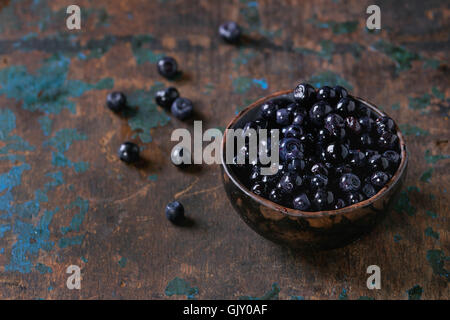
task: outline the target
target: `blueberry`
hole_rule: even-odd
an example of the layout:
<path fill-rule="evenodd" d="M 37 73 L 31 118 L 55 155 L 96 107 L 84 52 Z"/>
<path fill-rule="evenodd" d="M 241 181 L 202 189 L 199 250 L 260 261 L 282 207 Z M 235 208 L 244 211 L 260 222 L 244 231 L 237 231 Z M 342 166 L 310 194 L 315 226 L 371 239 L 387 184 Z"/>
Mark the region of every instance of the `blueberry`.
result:
<path fill-rule="evenodd" d="M 361 183 L 360 179 L 355 174 L 351 173 L 347 173 L 343 175 L 342 175 L 339 181 L 339 185 L 340 189 L 344 192 L 350 192 L 359 190 Z"/>
<path fill-rule="evenodd" d="M 320 174 L 315 174 L 310 180 L 310 185 L 312 190 L 322 189 L 326 187 L 328 183 L 328 177 Z"/>
<path fill-rule="evenodd" d="M 288 171 L 299 172 L 303 171 L 305 167 L 305 161 L 300 159 L 293 159 L 288 162 L 288 166 L 287 167 Z"/>
<path fill-rule="evenodd" d="M 279 183 L 279 187 L 281 191 L 288 194 L 293 192 L 296 188 L 300 187 L 303 183 L 303 181 L 300 175 L 294 172 L 290 172 L 290 173 L 283 175 Z"/>
<path fill-rule="evenodd" d="M 347 196 L 347 200 L 349 204 L 350 205 L 351 205 L 355 204 L 364 200 L 364 198 L 362 194 L 358 192 L 349 192 Z"/>
<path fill-rule="evenodd" d="M 323 190 L 319 190 L 315 193 L 314 194 L 313 199 L 313 203 L 317 210 L 323 210 L 329 208 L 334 202 L 334 196 L 332 192 L 330 191 Z"/>
<path fill-rule="evenodd" d="M 124 142 L 119 148 L 118 153 L 121 160 L 127 163 L 132 163 L 136 162 L 139 158 L 139 155 L 140 151 L 139 146 L 134 143 L 130 142 Z"/>
<path fill-rule="evenodd" d="M 155 102 L 160 106 L 164 108 L 170 108 L 173 102 L 179 97 L 179 93 L 177 89 L 173 87 L 169 87 L 167 88 L 162 90 L 158 90 L 155 95 Z"/>
<path fill-rule="evenodd" d="M 336 166 L 334 169 L 334 176 L 339 177 L 340 177 L 345 174 L 352 173 L 352 168 L 347 164 L 343 164 L 345 165 Z"/>
<path fill-rule="evenodd" d="M 299 103 L 306 102 L 310 102 L 314 99 L 316 94 L 315 89 L 314 87 L 306 83 L 302 83 L 297 86 L 294 90 L 293 94 L 294 98 L 295 101 Z"/>
<path fill-rule="evenodd" d="M 344 200 L 340 198 L 338 200 L 337 198 L 335 205 L 334 204 L 334 209 L 340 209 L 346 206 L 346 204 Z"/>
<path fill-rule="evenodd" d="M 282 131 L 285 138 L 295 138 L 299 139 L 303 134 L 303 131 L 301 127 L 297 125 L 291 125 L 284 128 L 283 127 L 283 131 Z"/>
<path fill-rule="evenodd" d="M 362 188 L 362 191 L 364 195 L 368 198 L 370 198 L 372 197 L 377 193 L 375 189 L 370 183 L 366 183 Z"/>
<path fill-rule="evenodd" d="M 300 140 L 293 138 L 285 138 L 280 141 L 279 148 L 279 155 L 281 160 L 283 161 L 295 159 L 302 159 L 303 157 L 304 147 L 300 141 Z"/>
<path fill-rule="evenodd" d="M 388 150 L 383 153 L 383 157 L 384 157 L 389 161 L 389 165 L 392 171 L 394 171 L 397 169 L 400 162 L 400 156 L 397 152 L 392 150 Z"/>
<path fill-rule="evenodd" d="M 175 201 L 168 204 L 167 205 L 165 210 L 166 218 L 170 221 L 175 224 L 181 224 L 184 220 L 185 216 L 184 215 L 184 209 L 183 205 L 179 202 Z"/>
<path fill-rule="evenodd" d="M 193 105 L 191 101 L 189 99 L 180 97 L 176 99 L 173 103 L 171 107 L 171 113 L 177 118 L 181 120 L 184 120 L 190 117 L 193 113 Z"/>
<path fill-rule="evenodd" d="M 322 153 L 322 157 L 327 161 L 335 163 L 337 162 L 341 162 L 347 158 L 348 154 L 348 149 L 342 144 L 329 144 L 326 148 Z"/>
<path fill-rule="evenodd" d="M 307 147 L 311 147 L 315 142 L 315 138 L 314 137 L 311 133 L 306 133 L 308 134 L 303 134 L 299 139 L 302 144 Z"/>
<path fill-rule="evenodd" d="M 237 23 L 232 21 L 230 21 L 222 24 L 219 28 L 219 35 L 226 41 L 230 43 L 236 43 L 240 40 L 241 34 L 241 29 Z"/>
<path fill-rule="evenodd" d="M 310 201 L 305 193 L 303 193 L 293 199 L 293 205 L 294 209 L 304 211 L 310 209 L 311 205 Z"/>
<path fill-rule="evenodd" d="M 369 117 L 365 116 L 360 118 L 359 119 L 359 123 L 363 130 L 368 133 L 372 131 L 373 124 L 373 120 Z"/>
<path fill-rule="evenodd" d="M 324 101 L 321 101 L 313 105 L 309 112 L 309 116 L 312 122 L 317 126 L 322 126 L 323 124 L 324 119 L 332 110 L 329 104 Z"/>
<path fill-rule="evenodd" d="M 366 155 L 358 150 L 350 150 L 349 153 L 349 162 L 352 167 L 356 169 L 361 169 L 365 167 L 366 163 Z"/>
<path fill-rule="evenodd" d="M 395 128 L 395 124 L 393 120 L 390 118 L 386 116 L 384 116 L 376 119 L 375 123 L 375 127 L 378 134 L 381 135 L 385 132 L 389 132 L 393 133 Z"/>
<path fill-rule="evenodd" d="M 364 148 L 371 147 L 373 143 L 373 141 L 371 137 L 368 133 L 365 133 L 360 136 L 359 137 L 359 142 L 360 146 Z"/>
<path fill-rule="evenodd" d="M 127 100 L 125 95 L 121 92 L 112 92 L 107 95 L 107 107 L 111 110 L 115 112 L 118 112 L 122 110 L 126 107 L 126 104 Z"/>
<path fill-rule="evenodd" d="M 274 202 L 280 204 L 281 204 L 283 200 L 283 196 L 282 191 L 276 188 L 274 189 L 272 189 L 269 194 L 269 199 Z"/>
<path fill-rule="evenodd" d="M 373 172 L 378 171 L 383 171 L 387 169 L 389 165 L 389 164 L 388 160 L 384 157 L 383 157 L 378 154 L 377 155 L 373 155 L 368 161 L 368 169 Z"/>
<path fill-rule="evenodd" d="M 370 178 L 371 184 L 377 187 L 382 187 L 388 182 L 389 178 L 389 177 L 386 173 L 381 171 L 376 171 Z"/>
<path fill-rule="evenodd" d="M 294 117 L 292 121 L 293 126 L 294 125 L 298 125 L 300 126 L 304 124 L 305 122 L 305 118 L 306 116 L 302 114 L 296 114 L 298 115 L 294 115 Z"/>
<path fill-rule="evenodd" d="M 257 182 L 252 186 L 251 191 L 257 195 L 262 196 L 264 196 L 265 192 L 265 187 L 263 183 Z"/>
<path fill-rule="evenodd" d="M 324 164 L 320 163 L 315 163 L 311 168 L 311 172 L 316 175 L 317 174 L 325 176 L 328 176 L 328 170 L 326 166 Z"/>
<path fill-rule="evenodd" d="M 392 132 L 384 131 L 377 141 L 377 145 L 383 150 L 392 149 L 396 148 L 397 145 L 398 147 L 398 136 L 395 134 L 390 133 Z"/>
<path fill-rule="evenodd" d="M 157 66 L 158 72 L 164 77 L 170 79 L 174 77 L 178 74 L 178 66 L 176 61 L 174 58 L 165 56 L 159 60 L 158 59 Z"/>
<path fill-rule="evenodd" d="M 320 100 L 329 100 L 331 101 L 335 99 L 336 97 L 336 93 L 334 89 L 328 86 L 324 86 L 320 88 L 317 93 L 317 99 Z"/>
<path fill-rule="evenodd" d="M 348 97 L 344 97 L 340 99 L 336 106 L 336 112 L 344 116 L 352 114 L 355 110 L 356 107 L 353 99 Z"/>
<path fill-rule="evenodd" d="M 276 119 L 276 115 L 278 108 L 277 104 L 270 100 L 270 101 L 265 102 L 261 107 L 261 114 L 264 119 L 269 120 L 274 120 Z"/>
<path fill-rule="evenodd" d="M 346 98 L 348 95 L 348 91 L 343 87 L 338 85 L 333 88 L 336 93 L 336 98 L 339 99 Z"/>
<path fill-rule="evenodd" d="M 361 133 L 362 129 L 361 125 L 360 124 L 356 118 L 352 116 L 348 116 L 350 117 L 345 118 L 345 123 L 347 130 L 348 130 L 354 135 L 358 135 Z"/>
<path fill-rule="evenodd" d="M 282 108 L 282 109 L 277 110 L 276 115 L 276 123 L 282 126 L 285 126 L 289 124 L 291 119 L 291 114 L 286 108 Z"/>
<path fill-rule="evenodd" d="M 325 117 L 324 124 L 325 128 L 329 131 L 332 137 L 337 139 L 340 140 L 344 139 L 344 138 L 346 134 L 344 129 L 345 123 L 343 119 L 340 115 L 336 114 L 330 114 Z"/>

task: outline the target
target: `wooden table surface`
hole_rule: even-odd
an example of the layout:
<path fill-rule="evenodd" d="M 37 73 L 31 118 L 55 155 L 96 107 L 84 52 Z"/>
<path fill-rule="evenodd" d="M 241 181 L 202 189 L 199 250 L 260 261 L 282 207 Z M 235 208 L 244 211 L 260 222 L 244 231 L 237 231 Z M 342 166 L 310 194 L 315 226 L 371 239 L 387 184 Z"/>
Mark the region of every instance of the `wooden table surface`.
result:
<path fill-rule="evenodd" d="M 152 0 L 76 1 L 82 12 L 81 31 L 66 29 L 66 9 L 73 1 L 0 0 L 0 299 L 43 299 L 233 299 L 240 298 L 309 299 L 449 299 L 449 228 L 449 156 L 449 52 L 450 10 L 447 1 L 380 1 L 382 30 L 373 32 L 366 29 L 366 9 L 373 1 L 316 0 L 312 1 L 212 1 Z M 294 87 L 300 81 L 310 81 L 313 85 L 340 84 L 384 109 L 399 125 L 406 135 L 410 156 L 408 178 L 395 208 L 374 231 L 357 242 L 337 250 L 305 255 L 271 243 L 250 230 L 233 210 L 222 187 L 219 165 L 204 165 L 182 172 L 170 164 L 171 132 L 177 128 L 193 129 L 193 121 L 180 122 L 153 103 L 154 90 L 172 84 L 195 103 L 195 120 L 203 120 L 203 128 L 223 128 L 241 108 L 265 94 Z M 116 149 L 125 140 L 137 141 L 144 150 L 145 166 L 126 166 L 118 160 Z M 128 118 L 117 116 L 104 107 L 106 94 L 112 90 L 123 90 L 136 111 Z M 246 37 L 240 47 L 223 43 L 217 33 L 218 24 L 231 19 L 242 25 Z M 175 198 L 183 203 L 193 225 L 175 228 L 164 217 L 164 207 Z M 183 72 L 176 81 L 167 81 L 156 72 L 155 61 L 166 54 L 176 58 Z M 82 268 L 81 290 L 68 290 L 66 268 L 72 264 Z M 369 290 L 366 285 L 368 265 L 381 267 L 381 290 Z"/>

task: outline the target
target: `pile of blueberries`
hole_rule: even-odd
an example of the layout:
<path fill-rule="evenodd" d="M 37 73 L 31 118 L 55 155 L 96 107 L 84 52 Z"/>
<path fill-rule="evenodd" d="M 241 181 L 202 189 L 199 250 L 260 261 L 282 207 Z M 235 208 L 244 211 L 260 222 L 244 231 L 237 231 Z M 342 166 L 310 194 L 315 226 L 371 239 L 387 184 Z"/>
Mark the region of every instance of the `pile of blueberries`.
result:
<path fill-rule="evenodd" d="M 379 117 L 367 107 L 349 95 L 346 89 L 340 86 L 332 87 L 324 86 L 317 90 L 312 85 L 301 83 L 293 90 L 293 99 L 271 99 L 261 105 L 258 118 L 246 124 L 243 129 L 245 133 L 249 129 L 280 129 L 279 154 L 280 158 L 279 171 L 273 175 L 261 175 L 259 161 L 249 164 L 249 152 L 248 139 L 242 150 L 235 150 L 243 153 L 247 160 L 244 164 L 237 164 L 237 154 L 232 167 L 243 183 L 254 193 L 286 207 L 304 211 L 334 210 L 352 205 L 374 196 L 391 178 L 398 168 L 401 158 L 400 146 L 394 121 L 386 116 Z M 270 137 L 266 142 L 270 148 Z"/>
<path fill-rule="evenodd" d="M 173 116 L 181 120 L 185 120 L 189 118 L 193 115 L 193 105 L 191 100 L 180 96 L 178 90 L 174 87 L 170 87 L 157 91 L 155 95 L 155 102 L 161 107 L 171 112 Z M 180 75 L 177 62 L 174 58 L 166 56 L 157 61 L 157 69 L 159 74 L 168 79 L 173 79 Z M 126 163 L 130 164 L 138 162 L 140 158 L 140 149 L 138 145 L 132 142 L 128 141 L 121 144 L 118 151 L 119 158 Z M 239 42 L 241 35 L 241 28 L 234 22 L 225 22 L 219 28 L 219 34 L 223 40 L 229 43 L 235 44 Z M 109 109 L 116 113 L 124 112 L 127 107 L 127 99 L 124 93 L 116 91 L 108 94 L 106 104 Z M 184 207 L 180 202 L 175 201 L 168 204 L 165 211 L 167 219 L 175 224 L 183 224 L 184 220 Z M 177 156 L 182 157 L 183 149 L 177 149 Z M 181 167 L 181 164 L 174 164 Z"/>

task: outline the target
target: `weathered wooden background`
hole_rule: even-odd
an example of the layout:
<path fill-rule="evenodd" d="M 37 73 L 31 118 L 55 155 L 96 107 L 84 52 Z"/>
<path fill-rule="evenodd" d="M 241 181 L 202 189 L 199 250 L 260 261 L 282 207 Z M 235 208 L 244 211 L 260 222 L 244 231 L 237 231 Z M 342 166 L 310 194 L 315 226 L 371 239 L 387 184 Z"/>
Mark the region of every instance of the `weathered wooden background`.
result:
<path fill-rule="evenodd" d="M 76 1 L 82 11 L 82 30 L 66 30 L 66 7 L 74 1 L 0 0 L 0 298 L 52 299 L 187 298 L 204 299 L 254 297 L 289 299 L 449 299 L 449 157 L 449 56 L 450 10 L 447 1 L 380 1 L 382 30 L 373 33 L 365 29 L 366 9 L 373 1 L 345 0 L 285 1 L 184 1 L 180 0 Z M 268 242 L 249 229 L 234 212 L 221 186 L 219 166 L 205 166 L 184 173 L 169 163 L 171 131 L 180 127 L 192 129 L 192 121 L 180 122 L 153 104 L 153 92 L 164 85 L 175 85 L 185 97 L 192 99 L 204 128 L 223 128 L 243 106 L 268 93 L 289 88 L 304 79 L 318 86 L 328 83 L 345 85 L 355 94 L 379 105 L 398 122 L 405 133 L 411 157 L 407 182 L 394 211 L 371 234 L 345 248 L 306 256 Z M 123 90 L 137 111 L 131 118 L 121 118 L 105 109 L 105 96 L 112 89 Z M 141 144 L 147 164 L 136 168 L 123 165 L 115 154 L 120 143 L 130 139 Z M 219 23 L 233 19 L 244 27 L 246 38 L 240 47 L 224 44 L 216 35 Z M 182 201 L 193 224 L 189 227 L 174 227 L 164 217 L 164 206 L 174 198 Z M 170 83 L 156 73 L 155 62 L 163 55 L 175 56 L 183 71 L 182 77 Z M 374 263 L 382 269 L 382 290 L 368 290 L 366 268 Z M 68 290 L 66 268 L 70 265 L 80 265 L 82 272 L 81 290 Z"/>

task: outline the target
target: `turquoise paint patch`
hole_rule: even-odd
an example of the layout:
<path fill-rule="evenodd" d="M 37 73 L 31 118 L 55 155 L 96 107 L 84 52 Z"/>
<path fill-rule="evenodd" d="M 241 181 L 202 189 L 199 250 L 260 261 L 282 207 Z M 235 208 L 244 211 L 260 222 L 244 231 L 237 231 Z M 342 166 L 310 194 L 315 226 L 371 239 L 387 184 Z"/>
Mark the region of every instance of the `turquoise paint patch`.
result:
<path fill-rule="evenodd" d="M 400 104 L 398 103 L 394 104 L 391 106 L 392 111 L 393 110 L 399 110 L 400 108 Z"/>
<path fill-rule="evenodd" d="M 432 178 L 432 174 L 434 170 L 433 168 L 431 168 L 427 169 L 422 175 L 421 174 L 420 181 L 425 182 L 430 182 L 431 178 Z"/>
<path fill-rule="evenodd" d="M 4 248 L 0 248 L 0 254 L 2 254 L 6 251 L 5 250 Z"/>
<path fill-rule="evenodd" d="M 402 132 L 403 133 L 408 136 L 414 135 L 415 136 L 425 136 L 429 135 L 429 131 L 420 128 L 414 125 L 410 124 L 400 124 L 399 127 Z"/>
<path fill-rule="evenodd" d="M 325 21 L 321 21 L 317 20 L 317 15 L 312 18 L 307 20 L 307 22 L 308 22 L 319 28 L 324 29 L 329 29 L 336 35 L 347 34 L 352 33 L 357 30 L 358 25 L 358 21 L 350 21 L 338 22 L 331 20 Z"/>
<path fill-rule="evenodd" d="M 383 40 L 380 40 L 375 43 L 372 46 L 375 50 L 383 53 L 389 57 L 389 58 L 395 62 L 397 72 L 408 70 L 412 67 L 411 62 L 417 60 L 421 59 L 420 55 L 409 51 L 403 47 L 394 45 Z"/>
<path fill-rule="evenodd" d="M 23 164 L 23 165 L 12 167 L 9 172 L 1 174 L 0 177 L 0 193 L 6 190 L 10 190 L 15 187 L 21 184 L 21 180 L 23 172 L 31 169 L 30 165 L 26 164 Z"/>
<path fill-rule="evenodd" d="M 423 66 L 424 69 L 429 68 L 436 70 L 440 65 L 442 63 L 439 60 L 435 59 L 425 59 Z"/>
<path fill-rule="evenodd" d="M 450 159 L 450 155 L 432 155 L 430 150 L 428 148 L 425 152 L 425 159 L 427 163 L 431 164 L 435 164 L 437 161 L 445 159 Z"/>
<path fill-rule="evenodd" d="M 291 296 L 291 300 L 304 300 L 306 299 L 302 296 Z"/>
<path fill-rule="evenodd" d="M 399 234 L 395 234 L 394 237 L 394 242 L 399 242 L 402 238 Z"/>
<path fill-rule="evenodd" d="M 430 104 L 431 100 L 431 96 L 429 93 L 425 93 L 425 94 L 419 97 L 410 97 L 408 98 L 409 102 L 409 108 L 415 110 L 422 110 L 427 108 Z"/>
<path fill-rule="evenodd" d="M 348 81 L 347 81 L 336 73 L 330 71 L 326 71 L 312 76 L 309 81 L 311 83 L 316 87 L 318 88 L 326 85 L 331 86 L 339 85 L 347 88 L 352 91 L 353 87 Z"/>
<path fill-rule="evenodd" d="M 449 261 L 450 257 L 445 256 L 444 252 L 441 250 L 428 250 L 426 256 L 426 258 L 432 268 L 434 274 L 441 276 L 449 280 L 449 272 L 446 270 L 444 265 L 445 261 Z"/>
<path fill-rule="evenodd" d="M 350 299 L 348 297 L 347 291 L 344 287 L 339 295 L 338 299 L 341 300 L 346 300 Z"/>
<path fill-rule="evenodd" d="M 118 262 L 119 266 L 122 268 L 124 268 L 126 266 L 128 259 L 124 257 L 122 257 Z"/>
<path fill-rule="evenodd" d="M 85 264 L 86 262 L 87 264 L 88 260 L 86 257 L 82 256 L 81 259 Z"/>
<path fill-rule="evenodd" d="M 6 233 L 6 232 L 11 230 L 11 226 L 8 224 L 1 224 L 0 227 L 0 238 L 3 238 L 5 233 Z"/>
<path fill-rule="evenodd" d="M 16 119 L 15 115 L 11 110 L 7 109 L 0 109 L 0 141 L 2 141 L 6 144 L 0 149 L 0 156 L 1 154 L 0 160 L 7 160 L 13 163 L 17 161 L 24 162 L 26 158 L 22 155 L 18 154 L 18 152 L 25 151 L 32 151 L 36 149 L 20 137 L 16 135 L 12 135 L 12 133 L 16 127 Z"/>
<path fill-rule="evenodd" d="M 170 297 L 170 296 L 175 295 L 183 295 L 187 297 L 189 299 L 195 299 L 195 296 L 198 295 L 199 291 L 197 287 L 190 287 L 189 283 L 185 280 L 178 277 L 175 278 L 169 282 L 165 290 L 165 294 Z"/>
<path fill-rule="evenodd" d="M 433 219 L 437 217 L 437 213 L 429 210 L 426 210 L 426 214 L 432 218 L 433 218 Z"/>
<path fill-rule="evenodd" d="M 279 293 L 281 289 L 277 283 L 273 283 L 272 286 L 271 290 L 268 291 L 260 297 L 245 296 L 241 296 L 240 295 L 239 300 L 277 300 L 279 297 Z"/>
<path fill-rule="evenodd" d="M 433 86 L 431 90 L 433 95 L 437 98 L 441 100 L 445 100 L 445 93 L 439 90 L 437 87 Z"/>
<path fill-rule="evenodd" d="M 73 216 L 69 226 L 67 227 L 62 227 L 60 232 L 64 235 L 68 233 L 73 231 L 78 232 L 80 229 L 81 224 L 82 224 L 89 209 L 89 201 L 81 198 L 82 197 L 77 197 L 76 199 L 67 206 L 64 208 L 69 210 L 74 208 L 78 208 L 79 212 Z"/>
<path fill-rule="evenodd" d="M 149 175 L 148 178 L 149 181 L 157 181 L 158 177 L 159 176 L 155 174 L 153 175 Z"/>
<path fill-rule="evenodd" d="M 154 101 L 154 95 L 156 91 L 162 89 L 165 85 L 159 82 L 157 82 L 148 90 L 138 90 L 128 95 L 127 100 L 132 110 L 128 119 L 128 124 L 133 131 L 137 131 L 137 134 L 143 143 L 148 143 L 152 141 L 150 130 L 156 127 L 165 125 L 169 122 L 170 118 L 166 113 L 159 111 Z"/>
<path fill-rule="evenodd" d="M 68 98 L 78 98 L 87 91 L 95 89 L 99 90 L 112 88 L 114 83 L 111 78 L 106 78 L 102 79 L 95 84 L 89 84 L 79 80 L 71 80 L 67 79 L 70 63 L 70 59 L 60 55 L 54 55 L 46 60 L 41 68 L 37 70 L 36 74 L 30 74 L 25 66 L 11 66 L 0 70 L 0 95 L 5 95 L 9 98 L 22 101 L 22 108 L 31 111 L 40 111 L 47 113 L 59 114 L 65 108 L 75 114 L 75 103 Z"/>
<path fill-rule="evenodd" d="M 50 235 L 49 226 L 55 213 L 59 211 L 59 207 L 52 211 L 46 210 L 36 226 L 16 219 L 13 230 L 16 235 L 17 233 L 17 241 L 12 246 L 10 263 L 5 266 L 5 271 L 18 271 L 24 273 L 30 273 L 33 267 L 33 259 L 37 258 L 40 250 L 50 251 L 54 247 L 54 242 L 50 240 Z"/>
<path fill-rule="evenodd" d="M 282 28 L 275 31 L 266 30 L 262 26 L 259 11 L 259 6 L 257 1 L 249 0 L 240 0 L 240 14 L 247 25 L 248 26 L 243 28 L 244 33 L 256 32 L 262 36 L 267 37 L 271 39 L 281 36 L 282 32 Z"/>
<path fill-rule="evenodd" d="M 155 63 L 165 55 L 163 54 L 159 54 L 155 53 L 149 48 L 148 44 L 152 43 L 156 39 L 151 35 L 137 35 L 132 38 L 131 44 L 132 52 L 137 62 L 137 64 L 141 64 L 146 62 Z"/>
<path fill-rule="evenodd" d="M 438 240 L 439 238 L 439 233 L 433 230 L 432 227 L 427 227 L 425 230 L 425 235 L 433 238 Z"/>
<path fill-rule="evenodd" d="M 35 267 L 35 269 L 41 273 L 41 274 L 52 273 L 52 268 L 49 267 L 41 263 L 37 263 Z"/>
<path fill-rule="evenodd" d="M 266 80 L 264 79 L 254 79 L 247 77 L 242 77 L 240 76 L 232 80 L 233 89 L 235 93 L 243 94 L 250 90 L 254 85 L 258 85 L 261 89 L 265 90 L 268 88 L 268 84 Z"/>
<path fill-rule="evenodd" d="M 410 189 L 405 190 L 407 191 L 402 191 L 399 196 L 398 200 L 394 205 L 393 207 L 396 212 L 401 213 L 405 213 L 410 216 L 414 216 L 416 214 L 417 208 L 412 205 L 410 201 L 409 194 L 412 190 Z"/>
<path fill-rule="evenodd" d="M 43 143 L 44 146 L 50 146 L 54 147 L 57 151 L 52 153 L 52 165 L 58 167 L 73 167 L 77 173 L 83 172 L 88 169 L 88 162 L 73 162 L 65 156 L 65 152 L 69 150 L 70 146 L 76 141 L 86 140 L 87 136 L 79 132 L 75 129 L 64 128 L 56 132 L 54 136 L 48 140 Z"/>
<path fill-rule="evenodd" d="M 52 120 L 47 116 L 43 116 L 37 119 L 41 127 L 41 129 L 43 133 L 45 136 L 49 136 L 51 134 Z"/>
<path fill-rule="evenodd" d="M 234 65 L 234 69 L 237 70 L 243 65 L 245 65 L 249 63 L 257 54 L 256 53 L 253 49 L 244 48 L 240 48 L 242 49 L 239 49 L 239 53 L 237 57 L 232 59 Z"/>
<path fill-rule="evenodd" d="M 64 237 L 59 240 L 58 245 L 61 248 L 65 248 L 70 246 L 81 245 L 84 239 L 84 235 L 77 235 L 79 236 L 68 237 Z"/>
<path fill-rule="evenodd" d="M 360 300 L 376 300 L 372 297 L 364 296 L 361 296 L 357 299 Z"/>

